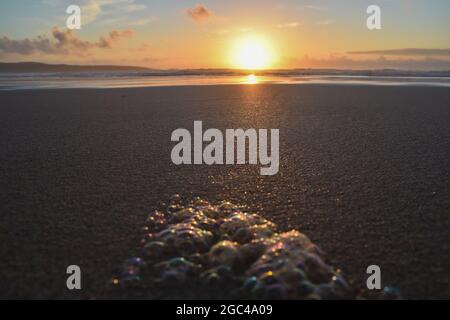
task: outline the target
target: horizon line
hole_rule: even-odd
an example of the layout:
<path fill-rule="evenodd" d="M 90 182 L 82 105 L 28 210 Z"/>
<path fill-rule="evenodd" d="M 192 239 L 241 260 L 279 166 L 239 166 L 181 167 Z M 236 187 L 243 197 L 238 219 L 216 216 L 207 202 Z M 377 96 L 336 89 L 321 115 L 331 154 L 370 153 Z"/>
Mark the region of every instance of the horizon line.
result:
<path fill-rule="evenodd" d="M 434 70 L 398 68 L 325 68 L 305 67 L 283 68 L 248 69 L 219 67 L 199 68 L 155 68 L 142 66 L 113 64 L 78 64 L 56 63 L 48 63 L 36 61 L 21 61 L 15 62 L 5 61 L 7 62 L 0 61 L 0 66 L 28 66 L 53 67 L 84 68 L 109 68 L 130 69 L 154 71 L 216 71 L 237 72 L 254 74 L 268 72 L 278 72 L 301 71 L 309 70 L 322 71 L 350 71 L 354 72 L 387 71 L 414 72 L 432 72 L 443 73 L 450 72 L 450 69 L 442 70 Z M 123 70 L 126 71 L 133 71 L 131 70 Z M 1 67 L 0 72 L 2 72 Z"/>

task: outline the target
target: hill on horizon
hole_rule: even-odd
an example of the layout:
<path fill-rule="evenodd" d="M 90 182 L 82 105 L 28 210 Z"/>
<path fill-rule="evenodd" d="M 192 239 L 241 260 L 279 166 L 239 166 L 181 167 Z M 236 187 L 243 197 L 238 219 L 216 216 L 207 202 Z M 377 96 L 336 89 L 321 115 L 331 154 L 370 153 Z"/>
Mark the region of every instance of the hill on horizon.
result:
<path fill-rule="evenodd" d="M 143 67 L 131 66 L 103 65 L 78 65 L 56 64 L 50 64 L 35 62 L 4 63 L 0 62 L 0 72 L 21 72 L 25 73 L 30 72 L 92 72 L 115 71 L 149 71 L 153 69 Z"/>

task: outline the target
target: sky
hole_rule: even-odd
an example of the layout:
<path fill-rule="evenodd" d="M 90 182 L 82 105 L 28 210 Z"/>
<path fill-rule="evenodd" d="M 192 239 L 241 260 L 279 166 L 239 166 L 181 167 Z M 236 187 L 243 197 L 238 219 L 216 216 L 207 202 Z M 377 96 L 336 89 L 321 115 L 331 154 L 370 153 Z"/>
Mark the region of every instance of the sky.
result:
<path fill-rule="evenodd" d="M 446 0 L 314 0 L 280 0 L 276 1 L 258 0 L 209 0 L 199 1 L 177 0 L 78 0 L 2 0 L 0 4 L 0 62 L 36 61 L 48 63 L 129 65 L 163 69 L 172 68 L 243 68 L 248 67 L 271 69 L 308 68 L 376 69 L 382 68 L 450 70 L 450 1 Z M 66 28 L 67 10 L 68 5 L 78 5 L 81 9 L 81 30 L 70 30 Z M 373 3 L 381 8 L 381 30 L 368 30 L 366 23 L 368 16 L 366 8 Z"/>

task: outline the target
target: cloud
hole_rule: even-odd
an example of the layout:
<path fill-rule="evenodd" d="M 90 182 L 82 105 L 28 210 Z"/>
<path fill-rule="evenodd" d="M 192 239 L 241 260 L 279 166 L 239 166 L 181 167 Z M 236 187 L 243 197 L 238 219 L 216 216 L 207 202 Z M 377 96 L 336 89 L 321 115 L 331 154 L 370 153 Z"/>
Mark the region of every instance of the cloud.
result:
<path fill-rule="evenodd" d="M 382 55 L 371 59 L 354 59 L 345 55 L 333 54 L 326 58 L 318 58 L 310 57 L 307 55 L 300 59 L 292 58 L 285 58 L 284 60 L 287 65 L 292 68 L 307 68 L 340 69 L 396 69 L 419 70 L 450 70 L 450 60 L 431 58 L 419 58 L 389 59 Z"/>
<path fill-rule="evenodd" d="M 299 22 L 293 21 L 295 22 L 291 22 L 279 24 L 278 23 L 277 28 L 295 28 L 300 26 L 301 24 Z"/>
<path fill-rule="evenodd" d="M 314 5 L 304 5 L 300 7 L 306 9 L 307 9 L 315 11 L 326 11 L 329 9 L 326 7 Z"/>
<path fill-rule="evenodd" d="M 418 48 L 404 48 L 400 49 L 383 50 L 363 51 L 354 51 L 348 52 L 348 54 L 357 55 L 385 55 L 406 56 L 416 56 L 420 55 L 424 56 L 450 56 L 450 49 L 440 49 Z"/>
<path fill-rule="evenodd" d="M 100 21 L 99 23 L 103 25 L 113 25 L 140 26 L 144 26 L 148 24 L 149 24 L 157 19 L 156 17 L 150 17 L 142 18 L 138 19 L 129 17 L 116 17 L 114 18 L 102 19 L 101 23 Z"/>
<path fill-rule="evenodd" d="M 186 10 L 187 15 L 195 22 L 200 23 L 205 22 L 209 20 L 214 16 L 213 12 L 206 8 L 204 5 L 198 4 L 195 8 Z"/>
<path fill-rule="evenodd" d="M 115 6 L 117 10 L 122 14 L 125 12 L 129 13 L 130 12 L 145 10 L 146 6 L 141 4 L 136 4 L 134 0 L 87 0 L 83 6 L 81 7 L 82 11 L 82 23 L 87 24 L 97 20 L 97 18 L 104 14 L 104 8 L 108 6 Z"/>
<path fill-rule="evenodd" d="M 106 35 L 101 37 L 97 42 L 86 41 L 81 39 L 71 30 L 61 30 L 55 26 L 51 31 L 52 39 L 45 36 L 39 36 L 34 39 L 29 39 L 15 40 L 4 36 L 0 38 L 0 52 L 5 53 L 13 53 L 23 55 L 30 55 L 34 53 L 55 54 L 70 54 L 68 53 L 82 54 L 91 49 L 97 48 L 106 49 L 112 48 L 113 44 L 124 38 L 132 37 L 134 33 L 129 29 L 121 31 L 113 30 Z"/>
<path fill-rule="evenodd" d="M 5 36 L 0 38 L 0 52 L 5 53 L 16 53 L 24 55 L 28 55 L 33 53 L 36 51 L 40 51 L 44 53 L 48 53 L 51 54 L 55 52 L 55 48 L 49 40 L 40 36 L 36 39 L 12 40 Z"/>
<path fill-rule="evenodd" d="M 102 13 L 102 6 L 104 5 L 103 1 L 95 1 L 91 0 L 93 1 L 89 1 L 81 8 L 82 16 L 82 23 L 84 24 L 88 24 L 96 20 L 98 16 Z"/>
<path fill-rule="evenodd" d="M 130 29 L 125 29 L 127 30 L 120 31 L 114 30 L 110 32 L 107 36 L 101 36 L 99 41 L 97 44 L 98 47 L 103 48 L 112 48 L 113 44 L 123 38 L 129 38 L 134 36 L 134 32 Z"/>

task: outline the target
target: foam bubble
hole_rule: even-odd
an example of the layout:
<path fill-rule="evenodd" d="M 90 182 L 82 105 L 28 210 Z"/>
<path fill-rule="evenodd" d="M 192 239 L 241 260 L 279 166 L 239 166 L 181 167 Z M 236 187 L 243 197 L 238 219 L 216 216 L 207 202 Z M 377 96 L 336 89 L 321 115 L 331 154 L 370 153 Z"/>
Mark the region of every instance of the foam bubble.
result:
<path fill-rule="evenodd" d="M 190 298 L 220 297 L 225 298 L 260 299 L 331 299 L 354 298 L 354 292 L 343 278 L 340 271 L 325 263 L 323 251 L 305 235 L 297 230 L 281 232 L 275 224 L 261 216 L 250 212 L 244 207 L 226 201 L 211 203 L 204 199 L 195 198 L 185 204 L 179 195 L 174 195 L 165 209 L 151 212 L 147 218 L 142 241 L 137 257 L 126 261 L 123 272 L 111 281 L 118 291 L 126 294 L 132 291 L 140 292 L 141 296 L 168 298 L 188 294 Z"/>

